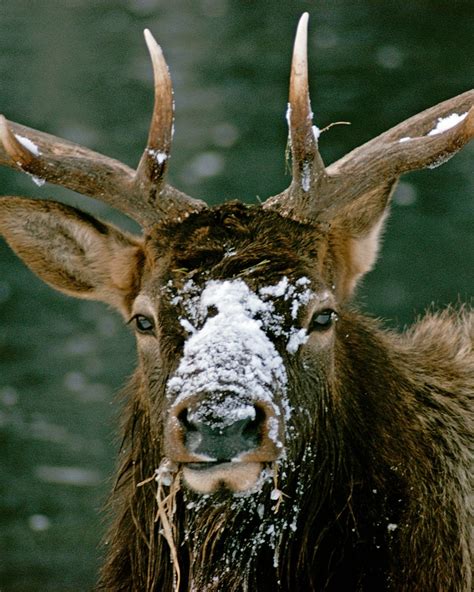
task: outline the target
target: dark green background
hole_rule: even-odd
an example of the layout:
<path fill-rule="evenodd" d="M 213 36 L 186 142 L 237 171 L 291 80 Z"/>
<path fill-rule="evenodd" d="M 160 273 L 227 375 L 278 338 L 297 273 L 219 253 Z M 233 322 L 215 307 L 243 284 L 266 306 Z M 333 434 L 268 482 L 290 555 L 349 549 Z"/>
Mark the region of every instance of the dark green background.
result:
<path fill-rule="evenodd" d="M 170 180 L 181 189 L 212 204 L 234 197 L 249 202 L 277 193 L 290 182 L 285 170 L 287 80 L 293 37 L 298 17 L 305 9 L 310 12 L 310 52 L 313 107 L 319 127 L 343 119 L 353 125 L 335 127 L 321 138 L 322 154 L 327 163 L 414 113 L 470 88 L 474 77 L 474 2 L 470 0 L 350 0 L 288 1 L 186 0 L 50 1 L 0 0 L 0 111 L 12 120 L 68 138 L 135 166 L 144 146 L 152 103 L 151 69 L 141 30 L 148 26 L 162 45 L 174 79 L 177 119 Z M 92 587 L 100 555 L 97 547 L 105 525 L 100 509 L 107 495 L 117 447 L 114 436 L 121 406 L 114 395 L 134 367 L 134 341 L 118 316 L 100 304 L 71 300 L 50 290 L 25 269 L 2 242 L 0 251 L 0 591 L 83 591 Z M 378 268 L 368 277 L 358 295 L 362 306 L 370 313 L 386 317 L 388 325 L 403 326 L 429 307 L 469 299 L 473 291 L 474 146 L 470 146 L 443 167 L 406 176 L 397 194 Z M 51 186 L 36 187 L 29 177 L 0 170 L 0 193 L 47 197 L 64 200 L 118 223 L 129 223 L 103 205 Z"/>

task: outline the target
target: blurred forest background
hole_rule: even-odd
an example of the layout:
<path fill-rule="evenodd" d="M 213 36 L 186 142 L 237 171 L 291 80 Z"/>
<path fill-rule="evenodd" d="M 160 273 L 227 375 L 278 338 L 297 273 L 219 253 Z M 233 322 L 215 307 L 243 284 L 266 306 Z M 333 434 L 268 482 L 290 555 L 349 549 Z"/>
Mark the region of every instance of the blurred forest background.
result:
<path fill-rule="evenodd" d="M 186 0 L 0 0 L 0 113 L 17 122 L 75 141 L 135 166 L 144 147 L 152 104 L 152 72 L 142 32 L 148 26 L 163 48 L 172 73 L 176 100 L 176 131 L 170 171 L 171 182 L 189 194 L 215 203 L 236 197 L 252 204 L 282 190 L 289 183 L 284 156 L 287 133 L 285 118 L 291 50 L 297 20 L 304 10 L 310 11 L 310 63 L 313 110 L 319 128 L 340 120 L 353 122 L 351 126 L 336 126 L 322 136 L 319 147 L 327 163 L 413 114 L 472 87 L 474 76 L 474 2 L 470 0 L 320 0 L 316 1 Z M 0 588 L 2 592 L 81 591 L 92 588 L 101 556 L 100 543 L 107 522 L 101 511 L 110 488 L 119 440 L 117 436 L 121 402 L 116 393 L 132 371 L 135 359 L 134 338 L 118 316 L 101 304 L 71 300 L 44 285 L 0 241 Z M 474 144 L 441 168 L 404 176 L 396 195 L 378 268 L 368 276 L 359 294 L 360 305 L 371 314 L 386 317 L 388 326 L 403 327 L 428 307 L 469 300 L 473 285 Z M 50 185 L 37 187 L 28 176 L 0 169 L 0 194 L 54 197 L 134 230 L 134 225 L 102 204 Z"/>

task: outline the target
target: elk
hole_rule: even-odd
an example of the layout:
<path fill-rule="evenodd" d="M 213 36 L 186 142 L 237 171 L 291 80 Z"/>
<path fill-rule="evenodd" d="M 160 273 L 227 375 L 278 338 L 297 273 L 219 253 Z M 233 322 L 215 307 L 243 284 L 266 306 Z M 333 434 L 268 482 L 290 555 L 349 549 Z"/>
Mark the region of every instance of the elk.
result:
<path fill-rule="evenodd" d="M 391 195 L 401 173 L 442 164 L 474 136 L 474 91 L 469 91 L 413 116 L 326 167 L 318 151 L 319 131 L 313 124 L 307 73 L 307 12 L 298 25 L 291 68 L 288 118 L 293 180 L 286 190 L 255 207 L 232 201 L 212 208 L 166 184 L 174 118 L 171 81 L 161 50 L 148 31 L 144 31 L 154 70 L 155 103 L 147 144 L 136 170 L 80 146 L 2 119 L 0 163 L 108 203 L 142 224 L 144 236 L 133 236 L 76 209 L 51 201 L 4 196 L 0 201 L 0 229 L 7 242 L 35 273 L 56 289 L 79 298 L 100 300 L 114 307 L 135 327 L 139 366 L 126 390 L 120 467 L 109 506 L 114 518 L 104 545 L 107 550 L 97 589 L 119 591 L 265 591 L 471 591 L 472 405 L 474 362 L 472 351 L 473 316 L 467 307 L 428 314 L 404 334 L 388 330 L 350 305 L 357 283 L 374 265 Z"/>

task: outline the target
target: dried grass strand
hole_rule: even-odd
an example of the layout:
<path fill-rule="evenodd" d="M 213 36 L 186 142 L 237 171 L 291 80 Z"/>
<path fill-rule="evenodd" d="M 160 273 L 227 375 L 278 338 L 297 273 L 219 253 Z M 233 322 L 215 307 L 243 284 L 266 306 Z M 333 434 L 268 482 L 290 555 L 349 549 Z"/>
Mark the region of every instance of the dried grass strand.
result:
<path fill-rule="evenodd" d="M 180 475 L 177 466 L 166 458 L 160 464 L 159 468 L 155 470 L 153 475 L 143 480 L 137 484 L 137 487 L 141 487 L 153 481 L 156 481 L 157 487 L 155 498 L 157 505 L 157 510 L 154 519 L 154 523 L 160 522 L 161 527 L 160 533 L 166 541 L 170 550 L 171 560 L 173 567 L 173 588 L 174 592 L 179 592 L 181 581 L 181 573 L 176 542 L 177 538 L 177 530 L 174 518 L 177 509 L 176 500 L 177 493 L 180 489 Z M 152 561 L 148 563 L 147 586 L 147 590 L 154 590 L 154 572 L 152 568 Z M 150 541 L 146 541 L 147 546 L 151 555 L 154 545 L 154 528 L 150 528 Z M 167 494 L 165 488 L 170 488 Z"/>

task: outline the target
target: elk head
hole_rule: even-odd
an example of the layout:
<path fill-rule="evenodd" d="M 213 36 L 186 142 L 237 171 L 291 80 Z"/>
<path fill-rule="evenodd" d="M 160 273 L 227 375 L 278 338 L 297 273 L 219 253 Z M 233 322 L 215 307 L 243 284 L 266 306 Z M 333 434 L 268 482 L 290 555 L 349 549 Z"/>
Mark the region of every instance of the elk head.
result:
<path fill-rule="evenodd" d="M 137 401 L 150 418 L 152 437 L 161 443 L 162 454 L 181 466 L 188 486 L 199 493 L 209 493 L 223 487 L 237 493 L 259 489 L 267 467 L 283 458 L 292 445 L 292 433 L 311 432 L 315 418 L 324 406 L 339 405 L 330 395 L 336 381 L 337 343 L 344 330 L 346 305 L 359 279 L 373 267 L 392 190 L 402 172 L 439 165 L 474 136 L 474 91 L 469 91 L 414 116 L 325 168 L 318 150 L 319 130 L 313 125 L 308 86 L 306 44 L 308 14 L 303 14 L 298 27 L 293 55 L 287 116 L 292 160 L 292 182 L 288 188 L 259 207 L 230 203 L 212 209 L 165 183 L 172 139 L 173 109 L 171 82 L 162 52 L 149 32 L 145 32 L 155 75 L 155 103 L 148 141 L 137 170 L 73 144 L 1 119 L 0 124 L 0 163 L 104 201 L 138 221 L 144 229 L 143 237 L 132 236 L 73 208 L 50 201 L 5 197 L 0 200 L 0 230 L 12 247 L 34 272 L 56 289 L 80 298 L 101 300 L 117 308 L 136 328 L 139 357 Z M 443 119 L 443 132 L 436 123 Z"/>

